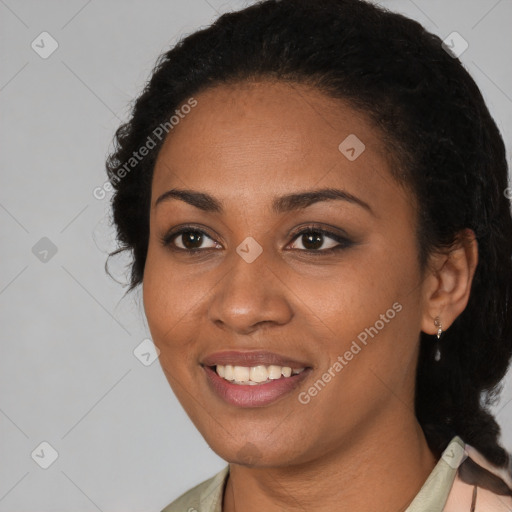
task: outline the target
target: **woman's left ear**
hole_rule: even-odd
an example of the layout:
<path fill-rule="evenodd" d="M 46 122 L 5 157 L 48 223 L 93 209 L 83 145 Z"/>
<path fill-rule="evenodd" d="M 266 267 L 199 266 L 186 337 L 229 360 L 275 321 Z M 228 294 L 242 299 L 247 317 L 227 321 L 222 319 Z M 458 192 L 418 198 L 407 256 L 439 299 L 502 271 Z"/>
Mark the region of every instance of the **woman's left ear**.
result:
<path fill-rule="evenodd" d="M 456 241 L 448 251 L 436 253 L 431 255 L 427 272 L 423 284 L 423 310 L 421 330 L 428 334 L 437 334 L 439 328 L 435 323 L 437 316 L 441 324 L 443 331 L 447 329 L 466 307 L 469 299 L 472 283 L 478 260 L 478 245 L 474 231 L 468 228 L 459 232 Z"/>

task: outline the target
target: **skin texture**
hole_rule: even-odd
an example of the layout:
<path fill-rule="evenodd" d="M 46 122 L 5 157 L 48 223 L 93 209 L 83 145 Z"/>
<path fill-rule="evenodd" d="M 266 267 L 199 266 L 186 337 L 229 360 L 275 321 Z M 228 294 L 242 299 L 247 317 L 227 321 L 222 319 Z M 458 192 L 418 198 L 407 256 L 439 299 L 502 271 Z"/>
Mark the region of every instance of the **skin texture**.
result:
<path fill-rule="evenodd" d="M 160 362 L 170 385 L 196 427 L 217 454 L 230 463 L 230 474 L 224 496 L 223 511 L 331 510 L 359 512 L 377 504 L 380 512 L 403 510 L 418 492 L 436 463 L 414 414 L 414 382 L 420 330 L 435 335 L 434 318 L 439 314 L 445 331 L 466 306 L 477 258 L 477 246 L 470 233 L 450 254 L 434 254 L 424 272 L 419 268 L 416 238 L 416 206 L 411 192 L 393 180 L 390 169 L 392 159 L 380 133 L 361 113 L 304 85 L 263 81 L 211 87 L 196 96 L 198 105 L 171 131 L 157 159 L 152 187 L 149 246 L 143 282 L 144 307 L 153 339 L 160 351 Z M 222 350 L 266 350 L 307 362 L 313 370 L 301 387 L 268 406 L 242 409 L 223 402 L 210 388 L 200 362 L 206 355 Z M 397 302 L 403 307 L 368 343 L 308 404 L 299 403 L 297 393 L 308 390 L 366 328 L 372 326 Z M 350 201 L 321 201 L 301 210 L 277 214 L 269 207 L 275 196 L 327 187 L 343 189 L 368 204 L 372 212 Z M 224 205 L 224 213 L 206 212 L 175 198 L 155 205 L 159 196 L 173 187 L 209 193 Z M 344 230 L 353 244 L 329 255 L 321 251 L 339 244 L 327 236 L 320 238 L 315 254 L 307 254 L 307 239 L 294 233 L 313 224 L 329 230 Z M 179 252 L 189 235 L 174 238 L 174 251 L 159 240 L 171 229 L 187 222 L 206 232 L 199 257 Z M 356 134 L 366 147 L 358 158 L 350 162 L 337 147 L 349 134 Z M 250 265 L 238 255 L 235 248 L 251 235 L 264 250 Z"/>

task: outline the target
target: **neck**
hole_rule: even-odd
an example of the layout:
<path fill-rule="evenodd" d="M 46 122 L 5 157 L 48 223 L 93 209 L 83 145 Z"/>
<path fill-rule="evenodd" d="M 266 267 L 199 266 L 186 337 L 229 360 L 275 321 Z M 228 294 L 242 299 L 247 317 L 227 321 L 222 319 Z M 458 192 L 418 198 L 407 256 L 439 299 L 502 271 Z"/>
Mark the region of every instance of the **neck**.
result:
<path fill-rule="evenodd" d="M 288 511 L 316 511 L 335 510 L 339 512 L 369 512 L 378 508 L 380 512 L 395 512 L 406 508 L 419 491 L 436 464 L 436 459 L 429 449 L 421 427 L 413 416 L 409 424 L 397 422 L 396 415 L 389 425 L 374 421 L 375 429 L 353 439 L 341 448 L 308 463 L 283 467 L 252 468 L 236 464 L 230 464 L 230 472 L 224 494 L 222 512 L 258 512 L 262 510 L 267 512 Z"/>

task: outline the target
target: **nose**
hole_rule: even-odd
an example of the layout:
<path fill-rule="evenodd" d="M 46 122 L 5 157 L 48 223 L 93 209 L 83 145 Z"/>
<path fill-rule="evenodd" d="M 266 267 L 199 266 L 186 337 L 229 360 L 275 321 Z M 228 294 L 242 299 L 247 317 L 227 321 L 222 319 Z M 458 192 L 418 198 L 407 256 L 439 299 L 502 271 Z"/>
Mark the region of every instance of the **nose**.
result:
<path fill-rule="evenodd" d="M 232 254 L 226 264 L 227 269 L 224 276 L 215 288 L 208 312 L 209 320 L 221 328 L 241 334 L 249 334 L 262 326 L 283 325 L 289 322 L 293 316 L 293 312 L 290 301 L 291 291 L 285 284 L 278 273 L 276 268 L 271 268 L 265 256 L 265 250 L 255 261 L 248 263 L 236 253 Z"/>

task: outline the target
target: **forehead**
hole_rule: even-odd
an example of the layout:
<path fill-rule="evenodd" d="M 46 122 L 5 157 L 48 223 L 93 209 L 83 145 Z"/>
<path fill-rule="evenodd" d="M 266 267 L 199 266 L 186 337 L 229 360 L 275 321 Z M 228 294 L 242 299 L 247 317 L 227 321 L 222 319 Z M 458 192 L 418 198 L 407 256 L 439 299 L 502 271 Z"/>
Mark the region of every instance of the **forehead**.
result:
<path fill-rule="evenodd" d="M 367 117 L 351 108 L 346 102 L 329 97 L 309 86 L 294 83 L 259 81 L 216 86 L 195 95 L 197 104 L 169 133 L 157 160 L 153 182 L 153 195 L 174 184 L 184 185 L 188 188 L 218 189 L 221 182 L 227 196 L 230 189 L 251 189 L 254 194 L 267 194 L 273 191 L 334 184 L 341 185 L 349 183 L 353 189 L 375 186 L 381 181 L 390 182 L 389 153 L 379 131 L 371 125 Z"/>

